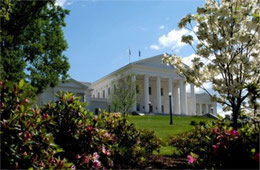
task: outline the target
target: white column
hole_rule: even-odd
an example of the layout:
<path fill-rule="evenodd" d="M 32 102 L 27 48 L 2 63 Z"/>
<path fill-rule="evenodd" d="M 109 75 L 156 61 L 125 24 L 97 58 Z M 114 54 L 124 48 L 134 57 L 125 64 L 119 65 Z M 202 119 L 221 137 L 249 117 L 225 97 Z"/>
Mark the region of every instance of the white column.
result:
<path fill-rule="evenodd" d="M 195 94 L 194 85 L 192 84 L 190 84 L 191 90 L 191 115 L 196 115 L 196 98 Z"/>
<path fill-rule="evenodd" d="M 200 108 L 200 112 L 199 110 L 200 115 L 202 115 L 202 104 L 199 104 Z"/>
<path fill-rule="evenodd" d="M 156 79 L 157 94 L 157 112 L 159 113 L 163 112 L 161 110 L 161 81 L 159 75 Z"/>
<path fill-rule="evenodd" d="M 217 114 L 217 104 L 216 101 L 214 105 L 214 109 L 213 113 L 216 114 Z"/>
<path fill-rule="evenodd" d="M 168 93 L 169 91 L 168 95 L 167 95 L 169 99 L 169 96 L 168 96 L 170 92 L 172 94 L 174 93 L 172 91 L 173 87 L 172 89 L 173 80 L 170 78 L 168 78 Z M 171 100 L 171 106 L 173 109 L 173 103 L 172 105 L 173 101 L 174 100 Z M 172 96 L 172 98 L 170 99 L 173 99 L 173 95 Z M 170 107 L 170 106 L 169 105 L 169 107 Z"/>
<path fill-rule="evenodd" d="M 144 75 L 144 100 L 145 112 L 148 113 L 149 111 L 149 76 L 148 75 Z"/>
<path fill-rule="evenodd" d="M 131 80 L 133 85 L 133 89 L 135 96 L 134 103 L 133 101 L 132 111 L 136 111 L 136 76 L 134 75 L 132 75 Z"/>
<path fill-rule="evenodd" d="M 187 102 L 186 91 L 186 87 L 184 81 L 185 80 L 180 80 L 180 94 L 181 108 L 181 114 L 182 114 L 186 115 L 187 113 Z"/>
<path fill-rule="evenodd" d="M 206 113 L 209 113 L 208 104 L 205 104 L 206 108 Z"/>
<path fill-rule="evenodd" d="M 179 98 L 178 86 L 180 85 L 174 84 L 173 91 L 173 104 L 174 102 L 173 107 L 173 113 L 176 114 L 180 114 Z"/>

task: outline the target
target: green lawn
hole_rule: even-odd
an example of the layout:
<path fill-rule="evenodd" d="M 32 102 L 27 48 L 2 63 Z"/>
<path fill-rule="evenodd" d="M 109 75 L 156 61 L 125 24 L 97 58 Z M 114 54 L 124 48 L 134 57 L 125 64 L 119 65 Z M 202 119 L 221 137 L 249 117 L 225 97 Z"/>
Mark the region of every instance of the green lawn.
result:
<path fill-rule="evenodd" d="M 171 147 L 166 146 L 168 138 L 175 135 L 192 129 L 192 127 L 189 123 L 193 120 L 198 122 L 201 121 L 205 121 L 212 120 L 212 119 L 204 117 L 192 116 L 173 116 L 173 125 L 169 125 L 170 120 L 169 116 L 158 116 L 153 115 L 149 116 L 129 116 L 128 120 L 132 122 L 139 128 L 143 128 L 147 129 L 154 130 L 157 136 L 162 139 L 162 140 L 164 144 L 160 149 L 161 150 L 160 154 L 165 155 L 171 155 L 173 152 L 173 148 Z"/>

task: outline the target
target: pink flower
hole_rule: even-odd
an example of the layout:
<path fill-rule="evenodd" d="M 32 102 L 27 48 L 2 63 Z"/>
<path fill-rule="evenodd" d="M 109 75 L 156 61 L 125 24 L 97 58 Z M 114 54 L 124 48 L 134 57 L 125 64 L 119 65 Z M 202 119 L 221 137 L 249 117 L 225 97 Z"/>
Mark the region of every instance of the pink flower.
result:
<path fill-rule="evenodd" d="M 112 155 L 111 154 L 111 153 L 108 149 L 107 151 L 104 145 L 102 147 L 102 153 L 103 153 L 108 156 Z"/>
<path fill-rule="evenodd" d="M 221 135 L 218 135 L 217 138 L 219 140 L 220 140 L 225 136 Z"/>
<path fill-rule="evenodd" d="M 75 157 L 75 159 L 80 159 L 81 157 L 78 153 Z"/>
<path fill-rule="evenodd" d="M 92 167 L 96 169 L 99 169 L 101 166 L 101 162 L 98 160 L 94 160 L 93 162 L 93 166 Z"/>
<path fill-rule="evenodd" d="M 260 162 L 260 153 L 256 153 L 254 157 L 254 161 L 255 160 L 259 162 Z"/>
<path fill-rule="evenodd" d="M 188 164 L 193 164 L 197 161 L 198 155 L 191 153 L 192 154 L 187 156 L 188 160 Z M 193 156 L 192 157 L 192 155 L 193 155 Z"/>
<path fill-rule="evenodd" d="M 89 155 L 87 156 L 85 156 L 85 158 L 84 162 L 87 164 L 90 162 L 91 156 Z"/>
<path fill-rule="evenodd" d="M 215 127 L 212 129 L 212 133 L 217 134 L 219 134 L 219 129 Z"/>
<path fill-rule="evenodd" d="M 93 127 L 91 126 L 89 126 L 88 125 L 87 130 L 90 134 L 93 129 Z"/>
<path fill-rule="evenodd" d="M 93 159 L 96 160 L 100 159 L 99 158 L 99 156 L 97 152 L 96 151 L 93 155 Z"/>
<path fill-rule="evenodd" d="M 113 144 L 115 144 L 117 142 L 118 138 L 115 136 L 113 136 L 112 143 Z"/>

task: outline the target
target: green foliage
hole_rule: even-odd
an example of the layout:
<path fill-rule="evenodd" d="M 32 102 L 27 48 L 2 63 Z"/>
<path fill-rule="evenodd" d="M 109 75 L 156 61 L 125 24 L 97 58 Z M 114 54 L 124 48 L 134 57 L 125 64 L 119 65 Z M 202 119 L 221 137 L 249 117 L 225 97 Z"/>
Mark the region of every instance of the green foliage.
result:
<path fill-rule="evenodd" d="M 60 93 L 58 96 L 58 101 L 45 105 L 42 110 L 42 114 L 50 115 L 55 123 L 48 127 L 48 131 L 54 135 L 56 143 L 63 148 L 64 152 L 59 154 L 60 157 L 65 158 L 74 163 L 77 168 L 101 168 L 99 167 L 109 168 L 113 167 L 113 160 L 110 158 L 113 153 L 111 149 L 113 142 L 113 137 L 111 133 L 110 135 L 106 129 L 100 129 L 97 125 L 97 118 L 84 109 L 86 104 L 80 102 L 79 97 L 74 97 L 72 93 Z"/>
<path fill-rule="evenodd" d="M 62 53 L 68 47 L 64 37 L 62 29 L 65 25 L 64 18 L 69 13 L 68 10 L 62 8 L 54 5 L 55 0 L 49 0 L 39 1 L 35 0 L 27 1 L 13 1 L 5 0 L 1 2 L 1 36 L 0 73 L 0 80 L 7 80 L 15 82 L 19 82 L 20 79 L 26 79 L 32 86 L 37 88 L 37 93 L 41 92 L 48 86 L 54 87 L 59 81 L 59 77 L 64 80 L 68 77 L 67 72 L 69 68 L 69 64 L 66 57 Z"/>
<path fill-rule="evenodd" d="M 50 120 L 43 117 L 40 113 L 40 109 L 36 107 L 34 108 L 31 107 L 32 103 L 32 99 L 28 98 L 29 94 L 33 94 L 33 90 L 32 87 L 23 81 L 20 81 L 19 85 L 16 85 L 7 81 L 3 83 L 0 80 L 1 104 L 0 112 L 1 118 L 0 122 L 1 124 L 1 130 L 0 134 L 1 142 L 1 168 L 16 169 L 40 168 L 41 169 L 56 169 L 67 168 L 71 166 L 65 159 L 61 159 L 54 155 L 62 150 L 59 146 L 54 143 L 54 138 L 52 134 L 47 132 L 46 128 L 48 125 Z"/>
<path fill-rule="evenodd" d="M 135 103 L 138 98 L 137 95 L 138 95 L 136 92 L 136 86 L 140 86 L 134 82 L 132 82 L 133 75 L 132 74 L 126 75 L 121 74 L 112 84 L 113 89 L 110 97 L 110 101 L 114 112 L 118 112 L 127 113 Z"/>
<path fill-rule="evenodd" d="M 144 164 L 147 158 L 152 155 L 152 152 L 158 150 L 160 146 L 160 141 L 153 131 L 145 130 L 138 130 L 133 123 L 130 123 L 125 117 L 121 117 L 120 113 L 114 113 L 110 115 L 107 113 L 102 113 L 99 117 L 98 126 L 102 127 L 106 129 L 117 137 L 117 147 L 115 148 L 114 161 L 115 165 L 119 165 L 118 168 L 123 168 L 138 167 Z"/>
<path fill-rule="evenodd" d="M 125 119 L 118 113 L 114 113 L 110 114 L 105 112 L 101 112 L 99 116 L 95 116 L 84 109 L 84 105 L 80 103 L 79 98 L 75 98 L 72 94 L 67 93 L 58 95 L 59 100 L 54 103 L 49 103 L 42 109 L 42 113 L 50 115 L 55 123 L 53 126 L 49 126 L 48 131 L 54 134 L 55 138 L 55 142 L 63 148 L 64 151 L 58 155 L 62 158 L 66 158 L 73 163 L 78 168 L 110 168 L 114 167 L 118 168 L 140 166 L 151 153 L 159 147 L 159 141 L 153 132 L 147 131 L 143 132 L 139 130 L 131 123 Z"/>
<path fill-rule="evenodd" d="M 259 161 L 259 129 L 253 128 L 248 123 L 242 128 L 237 131 L 232 129 L 231 125 L 223 120 L 221 120 L 215 123 L 209 123 L 205 126 L 199 126 L 195 127 L 192 131 L 177 135 L 177 136 L 170 139 L 170 145 L 177 148 L 180 156 L 187 157 L 192 167 L 199 168 L 242 168 L 246 169 L 251 168 L 257 168 Z M 196 158 L 191 155 L 188 155 L 192 152 L 198 156 Z"/>
<path fill-rule="evenodd" d="M 141 167 L 154 150 L 158 150 L 160 142 L 153 132 L 145 130 L 138 130 L 133 124 L 129 122 L 118 113 L 109 114 L 103 111 L 99 116 L 93 116 L 93 114 L 84 109 L 86 104 L 80 102 L 79 98 L 74 96 L 70 93 L 59 93 L 57 102 L 48 103 L 40 109 L 36 106 L 32 106 L 32 100 L 27 97 L 35 92 L 33 88 L 22 80 L 18 85 L 8 82 L 0 82 L 1 96 L 1 155 L 1 168 L 21 168 L 25 169 L 30 168 L 54 169 L 71 168 L 89 169 L 90 168 L 124 168 Z"/>

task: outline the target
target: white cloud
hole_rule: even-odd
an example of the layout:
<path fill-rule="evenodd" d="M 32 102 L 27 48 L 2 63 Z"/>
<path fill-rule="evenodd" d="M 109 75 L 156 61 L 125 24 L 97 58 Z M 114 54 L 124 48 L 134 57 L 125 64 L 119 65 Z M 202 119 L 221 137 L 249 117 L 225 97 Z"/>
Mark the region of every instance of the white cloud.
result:
<path fill-rule="evenodd" d="M 158 38 L 158 44 L 157 46 L 161 48 L 159 49 L 166 48 L 170 48 L 175 51 L 177 52 L 184 46 L 188 44 L 186 44 L 181 42 L 181 39 L 183 35 L 191 34 L 191 32 L 186 29 L 183 29 L 177 30 L 174 29 L 172 30 L 166 34 L 163 35 Z M 151 46 L 150 47 L 151 49 L 155 49 Z"/>
<path fill-rule="evenodd" d="M 163 25 L 162 25 L 158 28 L 162 30 L 166 27 Z"/>
<path fill-rule="evenodd" d="M 190 54 L 192 55 L 186 57 L 182 57 L 182 61 L 187 65 L 190 66 L 192 65 L 192 61 L 197 55 L 193 53 L 194 54 Z"/>
<path fill-rule="evenodd" d="M 150 45 L 150 49 L 155 50 L 157 50 L 162 49 L 157 45 Z"/>
<path fill-rule="evenodd" d="M 162 48 L 160 46 L 156 45 L 151 45 L 150 48 L 154 50 L 160 50 Z"/>
<path fill-rule="evenodd" d="M 55 5 L 58 6 L 64 7 L 66 0 L 56 0 Z"/>

